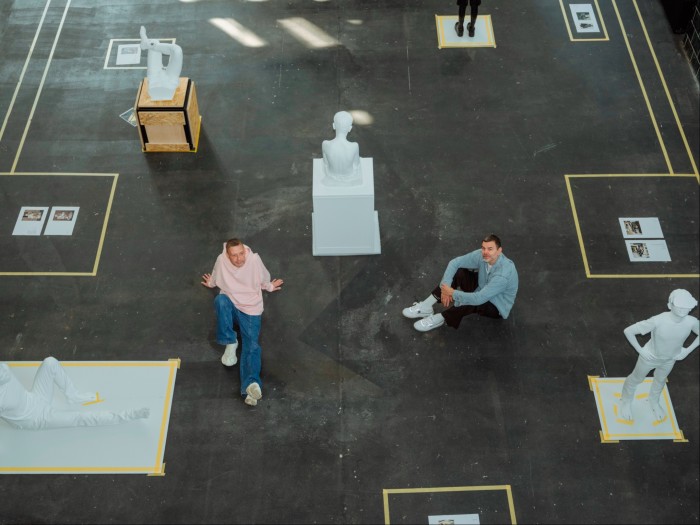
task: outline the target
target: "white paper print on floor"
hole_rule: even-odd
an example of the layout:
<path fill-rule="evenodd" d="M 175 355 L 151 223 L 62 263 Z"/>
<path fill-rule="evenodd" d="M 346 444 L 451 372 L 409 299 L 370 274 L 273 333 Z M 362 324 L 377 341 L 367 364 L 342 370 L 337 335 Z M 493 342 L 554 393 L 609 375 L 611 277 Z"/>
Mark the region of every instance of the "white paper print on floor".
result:
<path fill-rule="evenodd" d="M 593 4 L 570 4 L 570 8 L 577 33 L 595 33 L 600 31 L 594 11 Z"/>
<path fill-rule="evenodd" d="M 23 206 L 20 210 L 13 232 L 13 235 L 20 236 L 37 236 L 41 234 L 48 212 L 48 207 L 34 206 Z"/>
<path fill-rule="evenodd" d="M 476 525 L 480 524 L 479 518 L 479 514 L 461 514 L 457 515 L 454 514 L 450 515 L 443 515 L 429 516 L 429 525 Z"/>
<path fill-rule="evenodd" d="M 640 240 L 625 240 L 629 258 L 631 262 L 669 262 L 671 259 L 666 242 L 663 240 L 638 239 Z"/>
<path fill-rule="evenodd" d="M 130 65 L 139 64 L 141 59 L 141 49 L 140 44 L 123 44 L 118 46 L 116 61 L 116 65 Z"/>
<path fill-rule="evenodd" d="M 618 218 L 622 232 L 624 238 L 632 239 L 636 238 L 655 239 L 663 239 L 663 235 L 659 219 L 654 217 L 626 217 L 622 218 Z"/>
<path fill-rule="evenodd" d="M 73 230 L 78 216 L 79 207 L 63 206 L 53 206 L 49 215 L 48 222 L 44 231 L 44 235 L 64 235 L 69 236 L 73 234 Z"/>

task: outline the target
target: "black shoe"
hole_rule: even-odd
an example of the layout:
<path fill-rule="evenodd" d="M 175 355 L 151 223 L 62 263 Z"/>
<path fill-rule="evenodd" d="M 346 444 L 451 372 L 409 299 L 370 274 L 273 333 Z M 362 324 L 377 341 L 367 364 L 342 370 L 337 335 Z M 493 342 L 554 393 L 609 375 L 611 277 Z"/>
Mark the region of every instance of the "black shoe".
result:
<path fill-rule="evenodd" d="M 475 29 L 474 24 L 470 23 L 467 25 L 469 37 L 474 37 L 475 31 Z"/>
<path fill-rule="evenodd" d="M 459 22 L 458 21 L 455 25 L 455 29 L 459 37 L 462 37 L 464 33 L 464 26 L 459 24 Z"/>

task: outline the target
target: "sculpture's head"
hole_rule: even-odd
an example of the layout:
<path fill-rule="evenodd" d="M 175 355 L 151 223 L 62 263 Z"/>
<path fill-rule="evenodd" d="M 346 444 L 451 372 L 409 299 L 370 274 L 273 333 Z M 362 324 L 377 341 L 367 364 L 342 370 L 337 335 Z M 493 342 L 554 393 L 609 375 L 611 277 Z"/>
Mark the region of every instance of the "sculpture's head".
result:
<path fill-rule="evenodd" d="M 353 117 L 349 112 L 345 111 L 341 111 L 334 114 L 333 125 L 333 129 L 343 133 L 347 133 L 351 130 L 353 121 Z"/>
<path fill-rule="evenodd" d="M 686 290 L 682 289 L 676 289 L 671 292 L 668 301 L 668 307 L 671 312 L 681 317 L 684 317 L 692 311 L 698 303 L 696 299 Z"/>
<path fill-rule="evenodd" d="M 10 370 L 8 366 L 4 363 L 0 363 L 0 385 L 3 385 L 10 381 L 12 372 Z"/>

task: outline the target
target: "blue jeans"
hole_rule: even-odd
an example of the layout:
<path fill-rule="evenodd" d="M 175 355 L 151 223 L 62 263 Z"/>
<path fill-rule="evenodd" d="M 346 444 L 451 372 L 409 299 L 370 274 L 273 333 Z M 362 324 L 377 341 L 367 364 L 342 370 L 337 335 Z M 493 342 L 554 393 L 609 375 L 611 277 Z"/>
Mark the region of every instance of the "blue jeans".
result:
<path fill-rule="evenodd" d="M 237 309 L 229 298 L 223 294 L 218 294 L 214 300 L 217 317 L 217 342 L 222 345 L 237 343 L 237 335 L 234 329 L 235 324 L 239 326 L 242 337 L 242 347 L 239 359 L 241 387 L 241 396 L 246 396 L 246 388 L 255 381 L 262 389 L 262 383 L 260 378 L 261 364 L 261 348 L 258 342 L 261 325 L 261 315 L 248 315 Z"/>

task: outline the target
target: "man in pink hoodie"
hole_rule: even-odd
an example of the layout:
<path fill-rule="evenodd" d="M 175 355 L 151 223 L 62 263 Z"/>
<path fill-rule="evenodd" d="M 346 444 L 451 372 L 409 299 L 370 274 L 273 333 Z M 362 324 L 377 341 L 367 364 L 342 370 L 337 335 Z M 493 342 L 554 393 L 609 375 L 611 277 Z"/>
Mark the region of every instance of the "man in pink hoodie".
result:
<path fill-rule="evenodd" d="M 201 284 L 209 288 L 219 287 L 220 292 L 215 299 L 215 308 L 217 315 L 217 343 L 227 346 L 221 360 L 225 366 L 234 366 L 237 362 L 236 353 L 238 342 L 234 326 L 238 324 L 242 337 L 241 365 L 240 363 L 241 394 L 246 404 L 254 407 L 262 396 L 262 383 L 260 378 L 261 364 L 261 350 L 258 340 L 260 331 L 263 308 L 262 289 L 271 292 L 279 290 L 283 283 L 282 279 L 271 279 L 270 274 L 262 262 L 258 254 L 254 252 L 239 239 L 233 238 L 224 243 L 223 251 L 217 258 L 212 274 L 203 274 Z"/>

